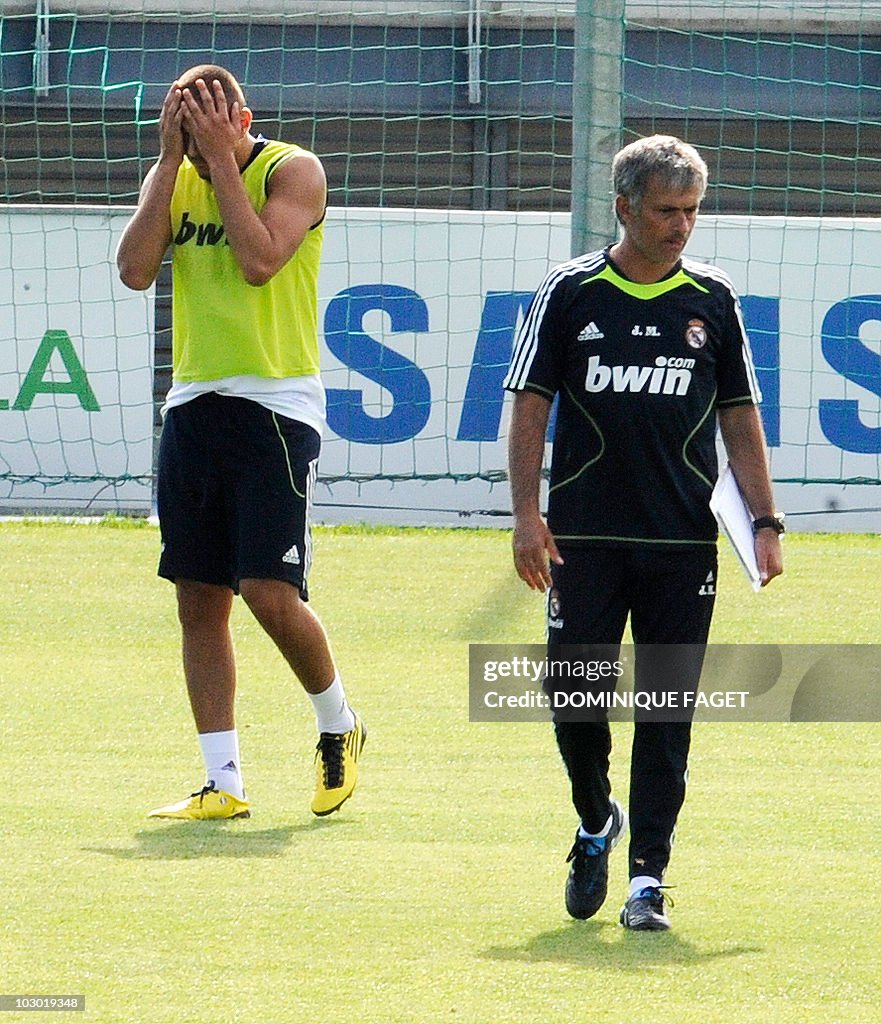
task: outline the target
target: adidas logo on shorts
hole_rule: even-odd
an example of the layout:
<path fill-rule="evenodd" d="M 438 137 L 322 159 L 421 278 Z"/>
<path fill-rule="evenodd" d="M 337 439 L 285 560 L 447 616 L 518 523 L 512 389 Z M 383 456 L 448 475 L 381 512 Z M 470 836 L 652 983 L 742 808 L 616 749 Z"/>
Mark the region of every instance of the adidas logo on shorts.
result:
<path fill-rule="evenodd" d="M 296 545 L 293 545 L 282 557 L 283 562 L 295 565 L 299 565 L 301 561 L 298 549 Z"/>

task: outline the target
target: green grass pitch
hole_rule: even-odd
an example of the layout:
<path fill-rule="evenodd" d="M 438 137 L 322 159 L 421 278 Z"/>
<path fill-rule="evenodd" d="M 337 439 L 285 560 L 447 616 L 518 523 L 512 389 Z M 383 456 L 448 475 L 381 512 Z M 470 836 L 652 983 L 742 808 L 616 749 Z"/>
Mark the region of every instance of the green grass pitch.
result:
<path fill-rule="evenodd" d="M 314 729 L 310 707 L 270 643 L 237 602 L 234 627 L 239 663 L 239 724 L 253 817 L 245 822 L 188 824 L 145 820 L 149 807 L 183 797 L 201 782 L 200 760 L 181 677 L 172 588 L 154 577 L 159 535 L 151 526 L 0 524 L 4 599 L 0 613 L 3 779 L 0 991 L 9 994 L 85 994 L 89 1022 L 321 1022 L 343 1019 L 370 1024 L 537 1024 L 591 1020 L 688 1024 L 865 1024 L 879 1017 L 877 882 L 881 867 L 877 805 L 881 724 L 703 724 L 695 729 L 689 792 L 667 881 L 676 886 L 671 934 L 626 934 L 616 923 L 626 884 L 624 852 L 612 854 L 610 898 L 595 920 L 573 923 L 563 910 L 564 861 L 575 825 L 563 772 L 548 725 L 467 722 L 467 643 L 542 641 L 543 601 L 516 580 L 502 531 L 317 530 L 312 598 L 328 629 L 351 696 L 370 727 L 360 788 L 341 813 L 320 821 L 310 815 Z M 787 574 L 754 596 L 724 546 L 714 640 L 761 642 L 878 642 L 881 536 L 787 537 Z M 614 725 L 613 785 L 626 795 L 628 725 Z"/>

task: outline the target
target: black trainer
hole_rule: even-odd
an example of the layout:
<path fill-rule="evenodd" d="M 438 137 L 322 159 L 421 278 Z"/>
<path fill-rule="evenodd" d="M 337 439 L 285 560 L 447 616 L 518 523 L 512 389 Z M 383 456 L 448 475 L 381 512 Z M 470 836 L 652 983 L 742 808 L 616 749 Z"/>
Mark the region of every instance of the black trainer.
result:
<path fill-rule="evenodd" d="M 627 900 L 621 911 L 620 920 L 621 925 L 630 930 L 649 931 L 662 931 L 670 929 L 670 921 L 665 909 L 665 897 L 661 887 L 646 887 L 636 893 Z M 674 903 L 670 897 L 666 898 L 672 907 Z"/>
<path fill-rule="evenodd" d="M 565 895 L 567 912 L 575 919 L 588 919 L 597 913 L 606 898 L 608 883 L 608 856 L 627 829 L 627 815 L 618 801 L 613 799 L 609 802 L 611 806 L 612 822 L 608 835 L 601 838 L 576 836 L 574 844 L 567 858 L 570 868 Z"/>

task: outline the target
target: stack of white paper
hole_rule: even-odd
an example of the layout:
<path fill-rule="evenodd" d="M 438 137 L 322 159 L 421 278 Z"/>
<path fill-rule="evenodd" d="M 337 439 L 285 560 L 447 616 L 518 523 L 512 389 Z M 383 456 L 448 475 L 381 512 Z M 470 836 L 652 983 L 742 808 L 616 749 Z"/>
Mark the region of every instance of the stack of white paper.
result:
<path fill-rule="evenodd" d="M 752 526 L 752 515 L 744 500 L 736 479 L 729 466 L 726 466 L 718 479 L 710 499 L 710 508 L 731 544 L 754 590 L 759 591 L 762 583 L 755 552 L 754 534 Z"/>

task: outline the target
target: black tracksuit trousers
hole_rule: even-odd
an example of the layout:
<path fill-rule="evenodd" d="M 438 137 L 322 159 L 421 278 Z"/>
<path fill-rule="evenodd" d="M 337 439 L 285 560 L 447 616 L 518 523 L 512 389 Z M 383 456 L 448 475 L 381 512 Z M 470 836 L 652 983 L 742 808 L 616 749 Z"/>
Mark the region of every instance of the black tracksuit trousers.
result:
<path fill-rule="evenodd" d="M 661 545 L 646 544 L 632 547 L 604 547 L 589 545 L 560 549 L 566 564 L 552 567 L 553 588 L 548 592 L 548 660 L 571 657 L 571 645 L 597 645 L 597 651 L 581 653 L 580 657 L 615 658 L 629 613 L 632 637 L 636 646 L 635 685 L 636 691 L 696 690 L 714 605 L 718 555 L 714 544 L 660 551 Z M 669 858 L 677 816 L 684 801 L 691 730 L 691 721 L 641 721 L 637 710 L 631 752 L 629 810 L 631 836 L 629 854 L 630 877 L 648 875 L 662 880 Z M 561 715 L 555 719 L 556 739 L 571 782 L 573 803 L 587 832 L 599 832 L 609 816 L 611 732 L 604 714 L 592 721 L 568 721 Z M 687 647 L 643 647 L 639 645 L 695 645 Z M 546 680 L 545 688 L 553 687 L 553 680 Z"/>

